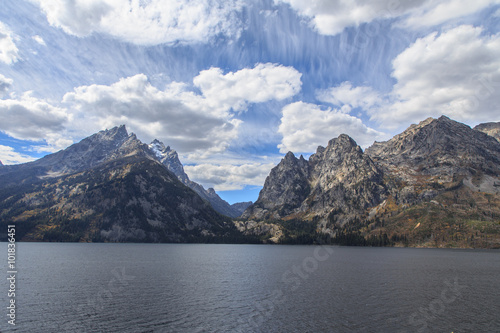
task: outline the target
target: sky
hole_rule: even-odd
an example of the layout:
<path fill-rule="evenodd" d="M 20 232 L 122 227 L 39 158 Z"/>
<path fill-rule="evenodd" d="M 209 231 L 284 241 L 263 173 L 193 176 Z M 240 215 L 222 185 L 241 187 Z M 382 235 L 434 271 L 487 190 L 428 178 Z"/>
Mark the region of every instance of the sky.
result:
<path fill-rule="evenodd" d="M 384 141 L 426 118 L 444 115 L 471 126 L 484 122 L 500 121 L 500 0 L 176 0 L 3 0 L 0 12 L 0 160 L 4 165 L 25 163 L 65 148 L 96 132 L 123 124 L 146 144 L 156 138 L 177 151 L 189 177 L 207 188 L 212 187 L 228 202 L 255 201 L 271 169 L 290 151 L 307 158 L 331 139 L 346 133 L 365 149 L 375 141 Z"/>

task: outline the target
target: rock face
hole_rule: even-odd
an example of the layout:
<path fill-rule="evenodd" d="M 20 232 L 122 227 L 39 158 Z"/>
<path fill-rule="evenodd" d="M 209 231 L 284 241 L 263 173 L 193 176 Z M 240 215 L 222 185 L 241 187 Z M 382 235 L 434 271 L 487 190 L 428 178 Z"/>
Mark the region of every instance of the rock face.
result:
<path fill-rule="evenodd" d="M 381 171 L 351 138 L 346 135 L 342 135 L 330 141 L 327 147 L 318 147 L 317 152 L 306 161 L 302 156 L 298 159 L 290 151 L 278 166 L 273 169 L 268 177 L 256 203 L 247 209 L 242 216 L 252 219 L 287 219 L 294 218 L 319 221 L 319 226 L 325 230 L 333 224 L 341 225 L 362 217 L 367 208 L 377 205 L 384 197 L 386 192 L 383 183 L 383 175 Z"/>
<path fill-rule="evenodd" d="M 489 174 L 498 175 L 500 170 L 500 152 L 498 142 L 493 138 L 478 131 L 473 130 L 468 126 L 443 116 L 438 119 L 429 118 L 417 125 L 413 125 L 405 131 L 386 142 L 376 143 L 365 151 L 373 160 L 382 165 L 388 170 L 404 169 L 408 172 L 433 176 L 446 174 L 474 174 L 478 169 Z"/>
<path fill-rule="evenodd" d="M 259 235 L 266 230 L 274 230 L 269 239 L 275 239 L 278 234 L 271 226 L 276 226 L 281 232 L 278 241 L 292 243 L 325 241 L 324 234 L 332 235 L 326 241 L 355 245 L 383 245 L 392 244 L 418 246 L 500 247 L 500 142 L 491 136 L 497 125 L 489 124 L 472 129 L 468 126 L 443 116 L 438 119 L 430 118 L 410 127 L 387 142 L 377 142 L 363 153 L 352 139 L 344 134 L 329 142 L 326 148 L 320 147 L 307 161 L 290 153 L 271 171 L 257 201 L 244 212 L 243 217 L 255 222 L 237 226 L 246 233 L 254 232 Z M 488 131 L 490 136 L 480 130 Z"/>
<path fill-rule="evenodd" d="M 472 189 L 479 188 L 491 193 L 497 193 L 499 189 L 494 186 L 495 180 L 500 174 L 500 144 L 493 137 L 443 116 L 438 119 L 429 118 L 417 125 L 413 125 L 405 131 L 386 142 L 376 143 L 365 151 L 393 180 L 392 191 L 399 203 L 415 203 L 425 199 L 431 199 L 452 184 L 461 181 Z"/>
<path fill-rule="evenodd" d="M 239 217 L 243 212 L 234 208 L 218 196 L 214 189 L 210 188 L 206 191 L 203 186 L 190 180 L 188 176 L 185 172 L 182 164 L 179 159 L 176 151 L 171 149 L 168 145 L 166 148 L 163 143 L 157 140 L 155 140 L 148 146 L 154 154 L 165 167 L 177 176 L 178 179 L 185 185 L 193 190 L 205 200 L 209 202 L 215 210 L 221 214 L 234 218 Z"/>
<path fill-rule="evenodd" d="M 485 133 L 495 138 L 499 141 L 500 141 L 500 122 L 489 122 L 491 123 L 486 123 L 477 125 L 474 129 Z"/>
<path fill-rule="evenodd" d="M 271 170 L 270 174 L 266 179 L 264 186 L 260 193 L 257 201 L 245 211 L 242 217 L 247 218 L 265 219 L 266 218 L 279 219 L 298 211 L 299 208 L 310 192 L 310 186 L 308 181 L 309 175 L 309 164 L 302 156 L 298 160 L 291 151 L 289 152 L 276 167 Z"/>
<path fill-rule="evenodd" d="M 26 240 L 65 241 L 115 241 L 172 242 L 201 241 L 209 239 L 237 239 L 242 235 L 229 219 L 217 213 L 210 204 L 181 182 L 175 174 L 166 167 L 149 147 L 138 140 L 134 134 L 128 134 L 124 125 L 95 134 L 64 150 L 33 162 L 15 166 L 3 166 L 0 171 L 0 225 L 15 222 L 18 226 L 19 236 Z"/>

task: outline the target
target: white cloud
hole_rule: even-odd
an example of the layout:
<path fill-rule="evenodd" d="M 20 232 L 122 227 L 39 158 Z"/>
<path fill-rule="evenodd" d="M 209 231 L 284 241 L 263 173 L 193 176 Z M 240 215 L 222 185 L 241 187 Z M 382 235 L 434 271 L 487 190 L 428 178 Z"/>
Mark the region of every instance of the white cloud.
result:
<path fill-rule="evenodd" d="M 4 95 L 11 87 L 13 82 L 13 80 L 9 78 L 7 78 L 1 74 L 0 75 L 0 96 Z"/>
<path fill-rule="evenodd" d="M 194 80 L 194 85 L 200 89 L 201 94 L 191 91 L 186 83 L 172 82 L 162 91 L 151 85 L 146 75 L 140 74 L 120 80 L 110 85 L 95 85 L 76 87 L 74 91 L 65 95 L 62 101 L 72 110 L 76 111 L 76 117 L 83 133 L 90 134 L 100 129 L 124 123 L 141 138 L 148 140 L 159 138 L 183 153 L 194 153 L 200 157 L 223 151 L 237 138 L 241 120 L 237 119 L 232 109 L 241 111 L 250 103 L 258 103 L 275 99 L 280 100 L 293 95 L 300 90 L 300 73 L 292 68 L 269 64 L 260 64 L 252 69 L 245 69 L 224 75 L 220 69 L 216 68 L 201 72 Z"/>
<path fill-rule="evenodd" d="M 37 43 L 41 45 L 46 46 L 46 44 L 42 37 L 38 35 L 34 35 L 33 37 L 32 35 L 32 39 L 37 42 Z"/>
<path fill-rule="evenodd" d="M 272 100 L 282 100 L 296 95 L 301 89 L 301 73 L 292 67 L 287 67 L 280 65 L 268 63 L 264 64 L 261 63 L 256 65 L 253 69 L 246 68 L 235 72 L 231 72 L 224 75 L 221 69 L 217 68 L 201 71 L 199 75 L 193 79 L 194 84 L 199 88 L 210 104 L 227 109 L 232 108 L 237 111 L 245 110 L 247 102 L 256 103 L 266 102 Z"/>
<path fill-rule="evenodd" d="M 27 92 L 19 99 L 12 99 L 0 100 L 0 131 L 5 133 L 14 138 L 22 140 L 41 141 L 46 139 L 50 136 L 54 137 L 53 142 L 58 141 L 55 138 L 65 127 L 67 123 L 71 118 L 66 109 L 54 106 L 48 102 L 31 96 L 31 92 Z"/>
<path fill-rule="evenodd" d="M 292 151 L 296 153 L 309 153 L 314 152 L 319 145 L 324 145 L 330 140 L 342 134 L 346 134 L 350 136 L 362 147 L 366 147 L 372 144 L 375 140 L 379 140 L 386 137 L 384 134 L 366 126 L 360 119 L 347 114 L 337 109 L 330 109 L 322 110 L 318 105 L 301 102 L 296 102 L 286 106 L 282 109 L 283 114 L 278 131 L 283 135 L 282 143 L 278 147 L 281 153 Z"/>
<path fill-rule="evenodd" d="M 8 146 L 0 145 L 0 160 L 4 165 L 8 165 L 24 163 L 30 162 L 36 159 L 30 156 L 16 152 L 13 148 Z"/>
<path fill-rule="evenodd" d="M 481 28 L 464 25 L 450 30 L 441 34 L 433 33 L 416 41 L 394 59 L 392 75 L 397 81 L 389 97 L 391 104 L 377 110 L 371 110 L 372 117 L 388 126 L 416 122 L 429 116 L 439 116 L 443 114 L 460 121 L 487 121 L 498 120 L 500 100 L 500 34 L 492 35 L 485 35 Z"/>
<path fill-rule="evenodd" d="M 344 107 L 341 111 L 349 113 L 352 108 L 361 108 L 366 110 L 382 104 L 382 100 L 379 93 L 375 91 L 370 87 L 361 86 L 357 87 L 352 86 L 351 82 L 345 81 L 341 85 L 328 89 L 319 91 L 317 95 L 318 99 L 325 102 L 330 103 L 338 107 Z"/>
<path fill-rule="evenodd" d="M 153 45 L 167 43 L 191 43 L 206 42 L 217 35 L 232 36 L 238 36 L 242 28 L 242 23 L 237 17 L 243 6 L 243 1 L 203 0 L 188 0 L 174 1 L 152 0 L 141 1 L 109 0 L 75 0 L 71 1 L 59 0 L 50 1 L 32 0 L 38 3 L 45 13 L 50 24 L 57 27 L 61 27 L 67 33 L 82 37 L 94 32 L 105 33 L 128 42 L 144 45 Z"/>
<path fill-rule="evenodd" d="M 1 22 L 0 23 L 0 61 L 5 63 L 9 65 L 18 61 L 19 59 L 19 51 L 17 47 L 14 42 L 15 37 L 8 27 Z"/>
<path fill-rule="evenodd" d="M 111 85 L 94 85 L 75 88 L 74 92 L 65 94 L 63 101 L 77 111 L 78 117 L 87 125 L 86 132 L 92 133 L 99 129 L 118 125 L 124 123 L 140 137 L 149 140 L 156 138 L 161 139 L 181 151 L 207 150 L 211 152 L 224 150 L 236 136 L 240 121 L 234 118 L 225 110 L 208 107 L 202 97 L 188 90 L 186 85 L 181 83 L 173 83 L 167 86 L 164 91 L 159 90 L 148 82 L 148 78 L 141 73 L 132 77 L 124 78 Z"/>
<path fill-rule="evenodd" d="M 310 24 L 322 35 L 336 35 L 342 32 L 345 28 L 358 26 L 364 23 L 369 23 L 378 19 L 397 18 L 407 27 L 433 26 L 441 24 L 450 20 L 470 15 L 500 2 L 500 0 L 479 0 L 475 1 L 465 0 L 399 0 L 395 1 L 385 0 L 354 0 L 350 1 L 336 0 L 275 0 L 275 2 L 287 3 L 302 16 L 310 19 Z"/>
<path fill-rule="evenodd" d="M 217 191 L 239 190 L 243 189 L 246 185 L 253 185 L 262 186 L 271 169 L 277 164 L 274 163 L 248 163 L 240 165 L 220 164 L 200 164 L 192 166 L 185 166 L 184 168 L 186 172 L 193 181 L 203 184 L 207 187 L 212 187 Z"/>

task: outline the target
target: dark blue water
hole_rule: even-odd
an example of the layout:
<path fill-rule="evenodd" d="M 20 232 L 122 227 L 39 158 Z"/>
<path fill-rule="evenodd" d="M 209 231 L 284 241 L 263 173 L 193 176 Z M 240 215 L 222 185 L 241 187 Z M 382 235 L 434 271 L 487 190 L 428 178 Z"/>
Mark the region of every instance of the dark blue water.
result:
<path fill-rule="evenodd" d="M 1 318 L 0 329 L 4 332 L 232 332 L 500 332 L 500 251 L 379 248 L 241 245 L 107 244 L 17 243 L 16 328 L 7 323 L 7 279 L 0 284 Z"/>

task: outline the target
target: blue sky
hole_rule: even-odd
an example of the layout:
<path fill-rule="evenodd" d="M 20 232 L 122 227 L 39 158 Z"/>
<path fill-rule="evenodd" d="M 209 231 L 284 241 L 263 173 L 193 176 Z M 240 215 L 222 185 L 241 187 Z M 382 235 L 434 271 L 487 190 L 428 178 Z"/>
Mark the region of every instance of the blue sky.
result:
<path fill-rule="evenodd" d="M 343 133 L 350 134 L 364 149 L 376 141 L 386 140 L 414 123 L 443 114 L 472 126 L 482 122 L 500 121 L 500 0 L 376 0 L 314 0 L 243 0 L 233 1 L 211 0 L 147 1 L 130 0 L 21 1 L 5 0 L 0 11 L 0 160 L 5 164 L 23 163 L 62 149 L 100 130 L 124 124 L 146 144 L 156 138 L 177 150 L 190 178 L 206 187 L 213 187 L 228 202 L 255 200 L 270 170 L 288 151 L 308 156 L 331 139 Z"/>

